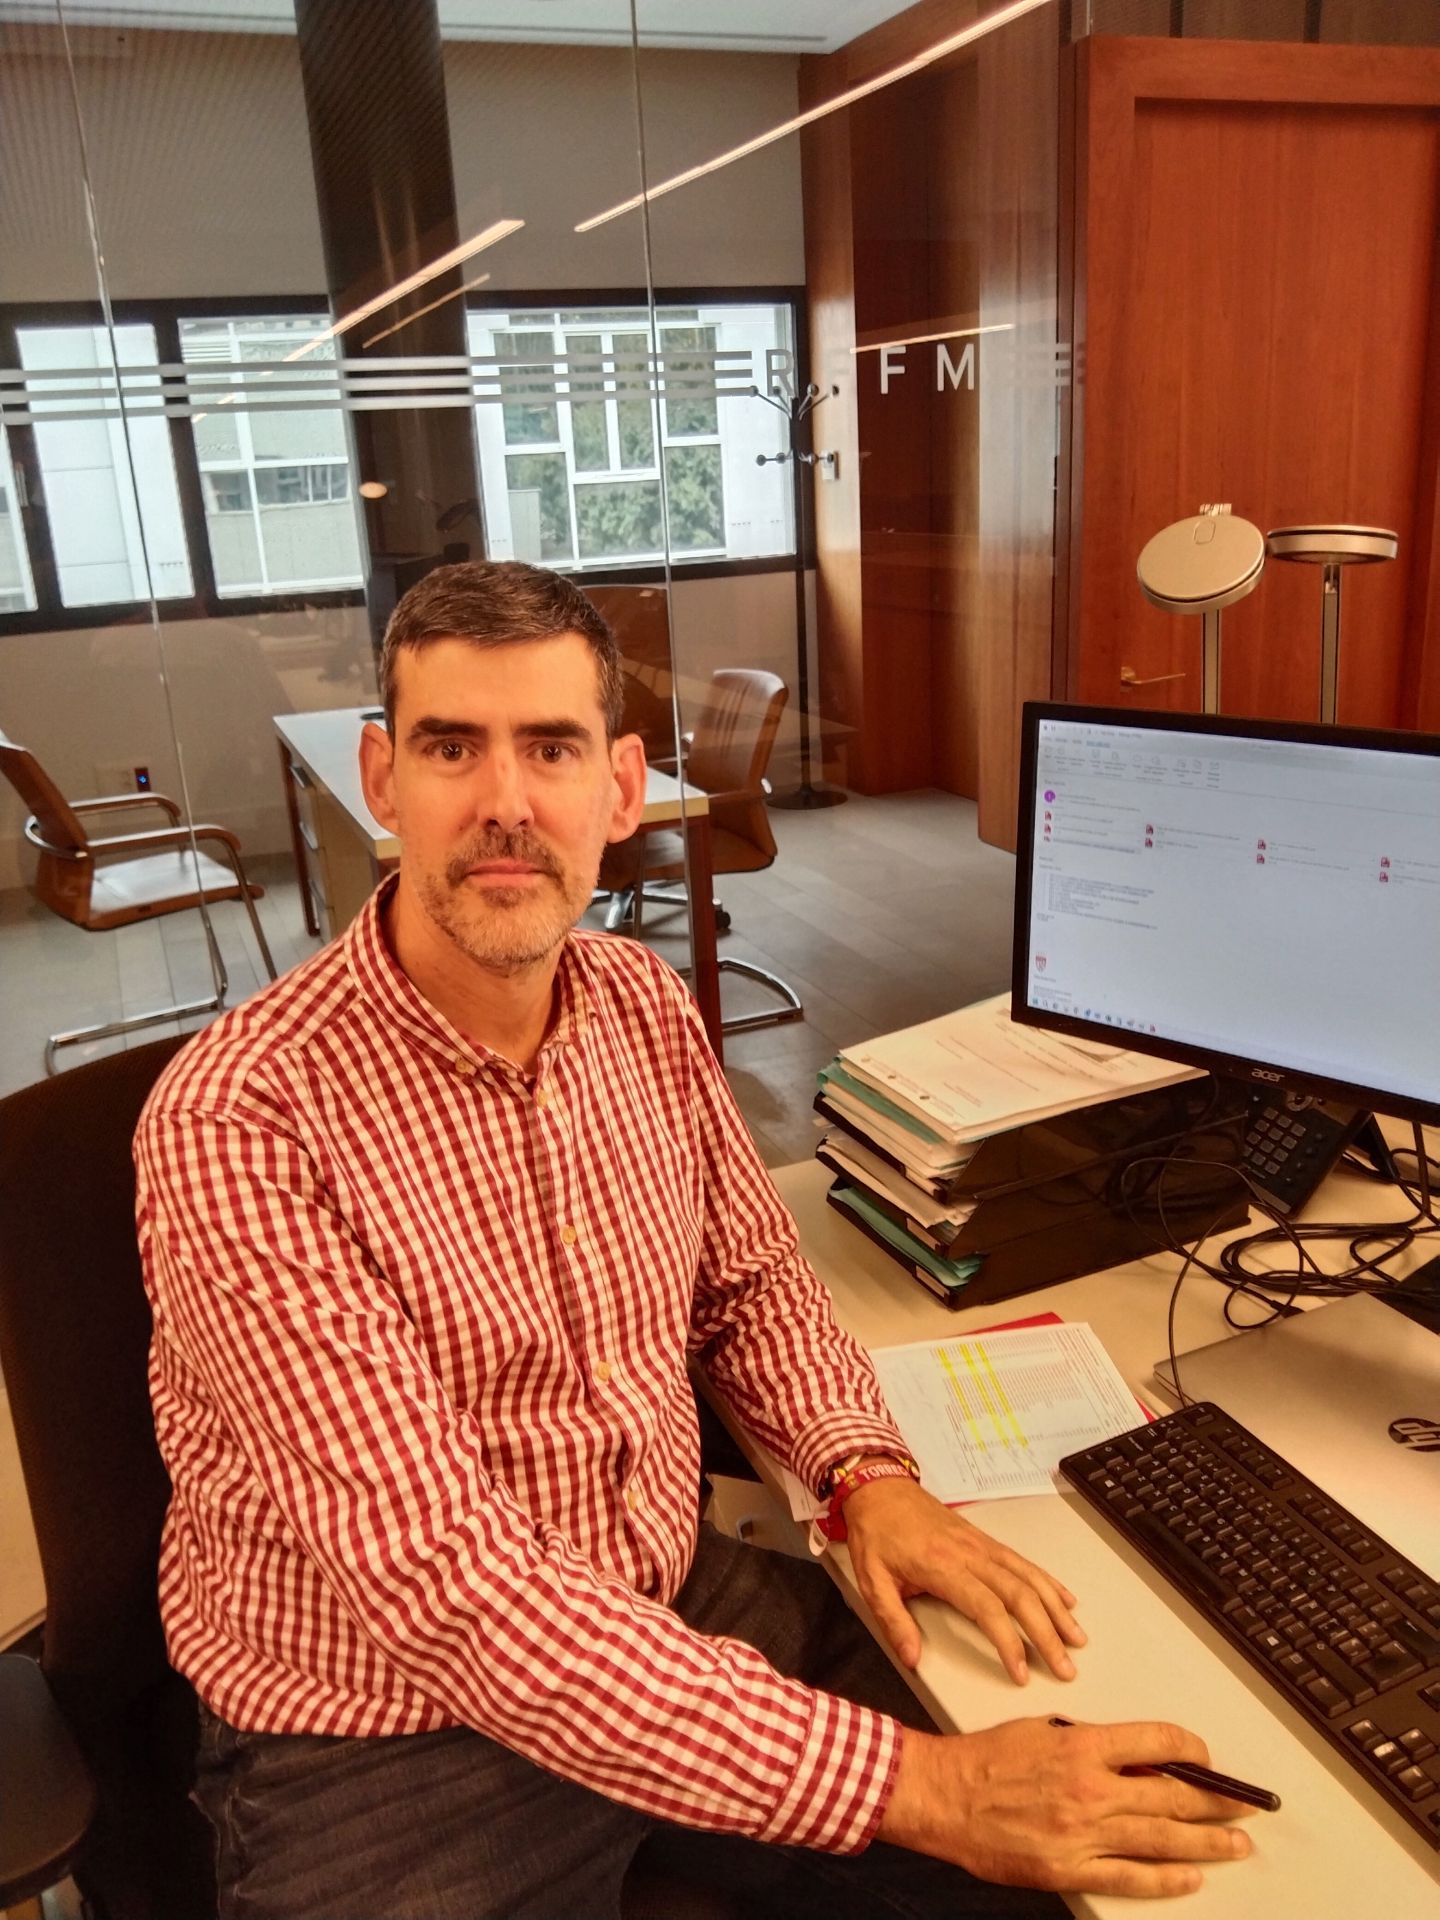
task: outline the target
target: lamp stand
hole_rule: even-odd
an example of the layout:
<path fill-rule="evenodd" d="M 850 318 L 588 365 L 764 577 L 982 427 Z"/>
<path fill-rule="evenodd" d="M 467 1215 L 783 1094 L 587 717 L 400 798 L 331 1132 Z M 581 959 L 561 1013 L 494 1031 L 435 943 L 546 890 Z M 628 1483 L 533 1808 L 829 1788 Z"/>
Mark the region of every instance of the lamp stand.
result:
<path fill-rule="evenodd" d="M 767 805 L 781 810 L 818 810 L 842 804 L 848 797 L 841 788 L 812 780 L 806 567 L 809 548 L 807 510 L 811 474 L 800 471 L 833 461 L 834 454 L 819 454 L 804 446 L 809 416 L 825 400 L 840 391 L 835 385 L 825 394 L 812 382 L 801 397 L 765 395 L 753 386 L 750 392 L 783 414 L 787 420 L 789 447 L 776 455 L 755 457 L 757 465 L 790 463 L 794 467 L 796 527 L 795 611 L 797 639 L 797 702 L 800 727 L 800 781 L 796 789 L 768 796 Z"/>

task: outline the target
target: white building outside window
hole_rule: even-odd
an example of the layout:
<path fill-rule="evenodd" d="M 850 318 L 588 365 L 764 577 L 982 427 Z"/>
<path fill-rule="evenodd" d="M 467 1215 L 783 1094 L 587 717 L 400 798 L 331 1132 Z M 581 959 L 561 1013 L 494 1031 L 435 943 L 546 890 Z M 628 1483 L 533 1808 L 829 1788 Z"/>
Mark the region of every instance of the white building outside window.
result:
<path fill-rule="evenodd" d="M 0 426 L 0 614 L 33 611 L 37 605 L 27 549 L 20 517 L 18 488 L 7 435 Z"/>
<path fill-rule="evenodd" d="M 159 402 L 160 392 L 155 330 L 150 324 L 118 324 L 113 358 L 109 333 L 101 326 L 28 326 L 18 329 L 20 361 L 27 374 L 46 376 L 26 381 L 62 602 L 66 608 L 141 602 L 191 597 L 193 586 L 167 421 L 157 413 L 139 417 L 131 409 Z M 116 358 L 124 374 L 125 419 L 117 403 Z M 108 405 L 109 418 L 65 419 L 65 414 L 91 414 Z"/>
<path fill-rule="evenodd" d="M 716 305 L 658 308 L 654 341 L 646 308 L 470 312 L 468 342 L 479 382 L 496 396 L 478 401 L 475 411 L 488 549 L 492 555 L 578 569 L 662 563 L 668 538 L 673 561 L 729 560 L 793 554 L 795 539 L 790 469 L 756 462 L 784 445 L 784 419 L 747 388 L 767 389 L 773 368 L 766 354 L 794 352 L 788 305 Z"/>
<path fill-rule="evenodd" d="M 187 366 L 236 365 L 235 387 L 245 386 L 245 398 L 230 405 L 217 385 L 214 404 L 195 414 L 193 424 L 217 594 L 222 598 L 359 587 L 362 582 L 359 530 L 351 486 L 345 426 L 340 407 L 288 408 L 256 404 L 262 379 L 332 381 L 333 371 L 283 364 L 285 356 L 328 326 L 328 315 L 314 314 L 181 320 L 181 351 Z M 333 340 L 306 355 L 306 362 L 334 362 Z"/>

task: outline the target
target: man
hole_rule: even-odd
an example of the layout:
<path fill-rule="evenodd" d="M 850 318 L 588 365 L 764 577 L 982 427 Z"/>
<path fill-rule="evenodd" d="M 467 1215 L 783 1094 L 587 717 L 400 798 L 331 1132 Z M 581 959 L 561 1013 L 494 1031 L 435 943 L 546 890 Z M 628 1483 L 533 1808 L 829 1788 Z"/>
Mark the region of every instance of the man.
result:
<path fill-rule="evenodd" d="M 686 1361 L 695 1356 L 738 1417 L 818 1491 L 841 1468 L 849 1546 L 864 1595 L 904 1665 L 916 1664 L 920 1638 L 904 1599 L 932 1592 L 977 1621 L 1017 1683 L 1026 1679 L 1026 1642 L 1062 1677 L 1083 1640 L 1067 1590 L 921 1491 L 863 1353 L 836 1327 L 676 978 L 638 944 L 571 931 L 590 899 L 603 847 L 637 827 L 646 778 L 640 741 L 619 735 L 621 677 L 612 636 L 588 601 L 559 576 L 515 564 L 437 569 L 396 607 L 381 664 L 387 726 L 365 729 L 361 770 L 370 810 L 401 839 L 401 867 L 339 941 L 200 1035 L 159 1083 L 137 1134 L 141 1243 L 155 1314 L 152 1384 L 159 1440 L 174 1483 L 160 1578 L 171 1656 L 205 1703 L 197 1794 L 217 1829 L 223 1912 L 249 1916 L 611 1914 L 642 1842 L 770 1912 L 1051 1914 L 1050 1899 L 981 1883 L 1170 1892 L 1196 1884 L 1196 1863 L 1246 1852 L 1229 1803 L 1120 1768 L 1205 1753 L 1196 1739 L 1165 1726 L 1059 1730 L 1028 1720 L 966 1738 L 921 1732 L 912 1702 L 814 1567 L 726 1542 L 697 1524 L 698 1432 Z"/>

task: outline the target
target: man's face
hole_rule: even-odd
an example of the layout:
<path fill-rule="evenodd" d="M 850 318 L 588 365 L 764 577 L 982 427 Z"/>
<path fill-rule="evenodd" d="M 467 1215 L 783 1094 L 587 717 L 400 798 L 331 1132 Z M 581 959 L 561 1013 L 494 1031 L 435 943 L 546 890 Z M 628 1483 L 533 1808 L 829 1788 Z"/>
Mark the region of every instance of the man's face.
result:
<path fill-rule="evenodd" d="M 644 752 L 636 735 L 607 744 L 596 660 L 584 637 L 571 633 L 552 639 L 482 648 L 461 640 L 444 640 L 398 656 L 394 737 L 371 724 L 362 739 L 362 775 L 370 811 L 402 841 L 401 884 L 435 928 L 484 968 L 506 974 L 537 963 L 553 952 L 590 903 L 604 845 L 633 833 L 644 801 Z"/>

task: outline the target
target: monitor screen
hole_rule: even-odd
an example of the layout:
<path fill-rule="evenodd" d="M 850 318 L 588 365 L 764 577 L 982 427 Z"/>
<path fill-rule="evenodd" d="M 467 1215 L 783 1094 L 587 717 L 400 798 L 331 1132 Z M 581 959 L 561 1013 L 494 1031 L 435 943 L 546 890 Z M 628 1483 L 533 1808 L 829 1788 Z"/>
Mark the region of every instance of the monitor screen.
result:
<path fill-rule="evenodd" d="M 1180 1059 L 1238 1077 L 1427 1121 L 1440 1121 L 1440 736 L 1029 703 L 1024 715 L 1012 1005 L 1016 1020 Z"/>

